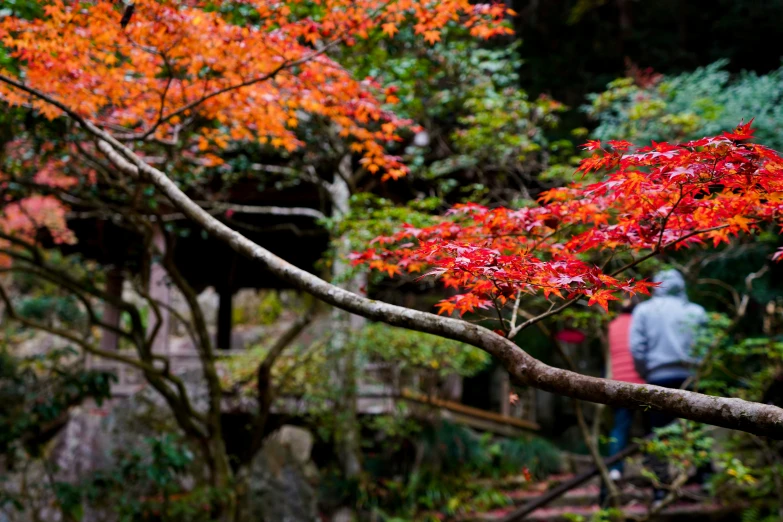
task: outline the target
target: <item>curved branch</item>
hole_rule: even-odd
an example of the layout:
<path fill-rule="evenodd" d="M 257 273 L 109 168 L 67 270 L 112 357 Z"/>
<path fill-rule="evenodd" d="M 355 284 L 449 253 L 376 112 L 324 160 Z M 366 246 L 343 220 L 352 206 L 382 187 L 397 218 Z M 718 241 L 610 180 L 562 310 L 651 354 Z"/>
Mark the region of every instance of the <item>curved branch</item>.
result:
<path fill-rule="evenodd" d="M 783 439 L 783 409 L 734 398 L 713 397 L 693 392 L 607 380 L 551 367 L 534 358 L 511 341 L 483 327 L 462 321 L 368 299 L 333 285 L 285 261 L 217 220 L 188 197 L 161 171 L 146 163 L 129 148 L 101 129 L 50 97 L 1 74 L 0 79 L 60 108 L 83 125 L 98 141 L 98 147 L 117 168 L 131 177 L 143 173 L 181 211 L 210 234 L 224 242 L 237 252 L 259 263 L 277 277 L 329 304 L 358 315 L 389 324 L 436 335 L 476 346 L 497 358 L 517 382 L 573 398 L 606 404 L 617 407 L 651 408 L 692 420 L 766 436 Z"/>
<path fill-rule="evenodd" d="M 10 257 L 31 267 L 26 269 L 37 276 L 47 280 L 68 290 L 77 295 L 84 293 L 91 295 L 129 314 L 131 321 L 132 330 L 136 332 L 143 331 L 141 316 L 136 308 L 119 297 L 109 294 L 101 290 L 91 281 L 79 281 L 63 271 L 51 266 L 44 262 L 43 257 L 38 249 L 31 245 L 21 241 L 16 242 L 26 247 L 32 254 L 34 258 L 28 258 L 6 249 L 0 249 L 0 251 Z M 121 335 L 135 339 L 132 335 L 126 332 Z M 17 268 L 21 271 L 25 268 Z"/>
<path fill-rule="evenodd" d="M 485 328 L 456 319 L 439 316 L 369 299 L 332 285 L 312 274 L 294 266 L 268 251 L 216 219 L 185 195 L 164 173 L 145 163 L 128 148 L 91 124 L 89 130 L 100 140 L 98 146 L 116 167 L 130 175 L 136 176 L 141 172 L 181 211 L 215 237 L 226 243 L 237 252 L 259 263 L 276 276 L 327 303 L 350 312 L 395 326 L 430 333 L 476 346 L 496 357 L 519 383 L 578 399 L 607 404 L 616 407 L 651 408 L 696 421 L 783 439 L 783 409 L 734 398 L 715 397 L 687 391 L 601 379 L 549 366 L 534 358 L 511 341 Z"/>
<path fill-rule="evenodd" d="M 325 219 L 326 216 L 318 210 L 306 207 L 294 207 L 264 206 L 244 205 L 216 202 L 196 201 L 199 205 L 221 211 L 228 210 L 238 213 L 245 214 L 255 214 L 285 216 L 296 216 L 311 217 L 316 220 L 321 219 Z"/>

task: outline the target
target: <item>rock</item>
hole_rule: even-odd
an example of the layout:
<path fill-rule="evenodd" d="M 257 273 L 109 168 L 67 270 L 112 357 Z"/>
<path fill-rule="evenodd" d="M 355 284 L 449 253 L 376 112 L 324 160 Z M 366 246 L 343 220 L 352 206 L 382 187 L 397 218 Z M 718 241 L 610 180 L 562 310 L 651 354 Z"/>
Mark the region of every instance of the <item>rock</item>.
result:
<path fill-rule="evenodd" d="M 109 451 L 110 441 L 104 425 L 107 403 L 101 409 L 91 401 L 87 401 L 84 405 L 74 408 L 64 429 L 60 431 L 52 442 L 52 459 L 57 470 L 57 479 L 72 483 L 77 483 L 91 476 L 96 470 L 106 467 L 110 460 Z"/>
<path fill-rule="evenodd" d="M 255 457 L 251 465 L 248 491 L 250 519 L 268 522 L 316 522 L 320 520 L 317 509 L 317 477 L 313 474 L 314 467 L 309 459 L 313 436 L 305 430 L 292 426 L 285 426 L 268 437 L 261 450 Z"/>
<path fill-rule="evenodd" d="M 308 431 L 302 428 L 290 425 L 285 425 L 275 434 L 280 444 L 288 447 L 294 459 L 301 464 L 306 464 L 310 459 L 310 455 L 313 445 L 313 435 Z"/>
<path fill-rule="evenodd" d="M 52 335 L 38 330 L 37 332 L 25 340 L 17 343 L 13 351 L 14 356 L 22 358 L 27 357 L 32 357 L 48 353 L 56 349 L 63 349 L 74 344 L 59 336 Z M 73 359 L 77 358 L 74 355 Z"/>

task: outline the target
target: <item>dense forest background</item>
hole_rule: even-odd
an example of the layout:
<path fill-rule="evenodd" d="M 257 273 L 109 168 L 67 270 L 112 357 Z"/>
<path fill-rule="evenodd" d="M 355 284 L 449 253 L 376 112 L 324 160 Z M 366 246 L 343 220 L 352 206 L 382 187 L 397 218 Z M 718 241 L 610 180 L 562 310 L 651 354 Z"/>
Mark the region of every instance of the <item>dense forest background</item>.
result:
<path fill-rule="evenodd" d="M 760 1 L 695 1 L 665 0 L 654 2 L 627 0 L 568 0 L 524 1 L 514 0 L 506 2 L 519 14 L 512 19 L 516 33 L 514 39 L 522 40 L 525 65 L 520 71 L 520 83 L 533 94 L 546 93 L 573 107 L 580 105 L 587 93 L 600 91 L 612 80 L 626 73 L 629 63 L 669 75 L 690 71 L 723 59 L 728 60 L 727 70 L 736 73 L 745 70 L 762 74 L 781 67 L 783 45 L 773 37 L 783 21 L 783 3 L 774 0 Z"/>

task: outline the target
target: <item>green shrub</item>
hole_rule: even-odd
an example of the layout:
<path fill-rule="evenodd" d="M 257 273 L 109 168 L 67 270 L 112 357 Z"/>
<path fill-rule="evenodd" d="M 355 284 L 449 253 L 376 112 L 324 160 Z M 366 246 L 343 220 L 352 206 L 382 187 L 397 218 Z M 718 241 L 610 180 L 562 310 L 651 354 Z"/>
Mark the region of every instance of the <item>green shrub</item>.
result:
<path fill-rule="evenodd" d="M 605 92 L 588 95 L 590 104 L 582 108 L 599 123 L 592 134 L 595 139 L 626 139 L 644 144 L 650 141 L 681 140 L 714 135 L 734 128 L 742 121 L 753 117 L 757 139 L 777 150 L 783 149 L 783 67 L 764 75 L 747 72 L 732 76 L 724 69 L 728 61 L 722 60 L 691 72 L 673 76 L 650 76 L 646 78 L 621 78 L 610 83 Z"/>
<path fill-rule="evenodd" d="M 490 357 L 485 352 L 469 345 L 428 334 L 392 327 L 379 323 L 373 323 L 356 333 L 352 342 L 355 348 L 360 350 L 367 358 L 396 363 L 402 369 L 409 368 L 428 369 L 433 370 L 442 375 L 456 374 L 464 376 L 472 376 L 489 366 Z"/>

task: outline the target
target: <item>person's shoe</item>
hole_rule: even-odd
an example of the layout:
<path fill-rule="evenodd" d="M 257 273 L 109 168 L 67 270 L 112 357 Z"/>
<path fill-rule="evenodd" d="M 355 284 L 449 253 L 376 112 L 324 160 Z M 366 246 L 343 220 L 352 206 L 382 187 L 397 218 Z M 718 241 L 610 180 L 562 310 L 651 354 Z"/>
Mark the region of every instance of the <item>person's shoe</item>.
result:
<path fill-rule="evenodd" d="M 622 476 L 621 472 L 617 469 L 613 469 L 609 471 L 609 477 L 612 481 L 616 482 L 620 480 Z"/>

